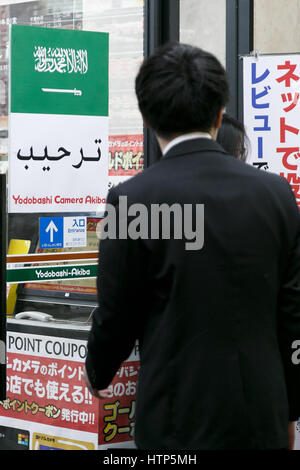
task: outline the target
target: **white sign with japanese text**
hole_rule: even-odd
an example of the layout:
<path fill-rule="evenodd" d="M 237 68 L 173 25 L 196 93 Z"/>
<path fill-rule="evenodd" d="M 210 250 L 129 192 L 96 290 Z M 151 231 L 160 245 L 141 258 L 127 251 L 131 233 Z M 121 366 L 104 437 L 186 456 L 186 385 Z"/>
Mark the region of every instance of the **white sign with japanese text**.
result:
<path fill-rule="evenodd" d="M 300 207 L 300 171 L 299 167 L 300 157 L 300 55 L 264 55 L 257 57 L 243 57 L 244 91 L 244 121 L 251 146 L 247 162 L 263 171 L 270 171 L 285 177 L 292 187 L 299 207 Z"/>

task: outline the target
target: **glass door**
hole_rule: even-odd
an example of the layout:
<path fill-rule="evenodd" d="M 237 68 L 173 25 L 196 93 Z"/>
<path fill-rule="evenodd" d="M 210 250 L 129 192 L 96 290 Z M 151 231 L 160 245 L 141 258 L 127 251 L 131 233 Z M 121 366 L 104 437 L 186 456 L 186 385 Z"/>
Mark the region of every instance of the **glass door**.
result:
<path fill-rule="evenodd" d="M 135 351 L 117 374 L 111 386 L 111 398 L 101 404 L 89 394 L 83 380 L 83 369 L 86 353 L 86 342 L 93 312 L 97 307 L 96 279 L 101 228 L 105 201 L 89 193 L 82 199 L 82 189 L 97 181 L 98 164 L 107 165 L 105 178 L 99 174 L 99 187 L 106 194 L 109 189 L 142 171 L 144 166 L 144 148 L 143 123 L 139 113 L 134 90 L 134 80 L 144 56 L 144 0 L 64 0 L 10 1 L 0 1 L 0 171 L 7 174 L 9 202 L 7 217 L 8 244 L 7 249 L 7 399 L 0 401 L 0 448 L 21 450 L 66 449 L 70 450 L 133 446 L 135 393 L 139 362 Z M 54 172 L 63 161 L 75 170 L 94 169 L 74 182 L 75 194 L 68 197 L 61 195 L 67 185 L 67 173 L 62 169 L 52 181 L 53 186 L 60 183 L 61 191 L 49 196 L 49 184 L 40 190 L 42 179 Z M 83 137 L 105 122 L 95 103 L 105 103 L 105 67 L 100 70 L 98 62 L 106 60 L 105 37 L 96 33 L 109 33 L 108 64 L 108 136 L 93 135 L 94 142 L 82 141 Z M 29 29 L 19 30 L 22 47 L 10 58 L 10 25 L 33 26 Z M 43 147 L 33 146 L 27 138 L 34 118 L 36 129 L 35 137 L 45 136 Z M 31 179 L 30 195 L 25 199 L 22 189 L 30 172 L 39 168 L 39 176 Z M 39 89 L 40 99 L 29 99 L 28 91 L 33 83 L 40 83 L 41 78 L 46 81 Z M 51 43 L 38 28 L 56 30 L 57 44 Z M 16 124 L 23 139 L 23 148 L 10 131 Z M 71 160 L 73 146 L 77 142 L 78 147 L 77 160 Z M 22 164 L 23 178 L 15 170 L 15 162 Z M 86 209 L 86 196 L 94 204 L 92 210 Z M 90 100 L 90 87 L 98 83 Z M 68 132 L 62 132 L 64 122 L 68 122 Z M 30 55 L 25 55 L 28 43 L 32 48 Z M 93 80 L 89 81 L 88 70 L 93 72 Z M 71 79 L 62 86 L 63 80 L 69 75 Z M 13 85 L 9 96 L 10 77 Z M 85 106 L 77 106 L 80 99 Z M 85 107 L 94 111 L 89 115 Z M 52 211 L 55 202 L 59 207 Z"/>

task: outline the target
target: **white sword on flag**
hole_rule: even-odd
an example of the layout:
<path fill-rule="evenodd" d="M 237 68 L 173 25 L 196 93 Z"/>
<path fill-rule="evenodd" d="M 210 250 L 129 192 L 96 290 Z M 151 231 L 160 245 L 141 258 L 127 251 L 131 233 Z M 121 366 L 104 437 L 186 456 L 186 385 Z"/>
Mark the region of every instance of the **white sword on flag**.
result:
<path fill-rule="evenodd" d="M 82 96 L 82 91 L 80 90 L 75 89 L 77 88 L 71 89 L 56 89 L 46 88 L 42 88 L 43 93 L 44 92 L 53 93 L 65 93 L 74 94 L 74 96 Z"/>

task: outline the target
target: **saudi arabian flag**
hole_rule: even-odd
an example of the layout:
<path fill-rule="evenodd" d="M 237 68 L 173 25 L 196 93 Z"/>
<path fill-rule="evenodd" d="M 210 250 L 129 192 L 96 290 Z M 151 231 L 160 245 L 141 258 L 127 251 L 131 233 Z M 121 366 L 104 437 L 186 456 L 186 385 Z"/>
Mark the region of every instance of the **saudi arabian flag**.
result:
<path fill-rule="evenodd" d="M 12 25 L 11 30 L 10 72 L 9 161 L 9 211 L 14 213 L 47 212 L 98 212 L 104 210 L 108 186 L 108 58 L 109 50 L 107 33 L 79 31 Z"/>

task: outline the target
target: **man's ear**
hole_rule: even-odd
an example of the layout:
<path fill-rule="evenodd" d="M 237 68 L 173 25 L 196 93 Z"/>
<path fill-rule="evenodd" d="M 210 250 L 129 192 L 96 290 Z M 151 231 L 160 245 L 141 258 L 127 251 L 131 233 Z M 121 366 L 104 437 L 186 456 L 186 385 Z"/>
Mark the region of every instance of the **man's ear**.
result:
<path fill-rule="evenodd" d="M 218 130 L 220 127 L 222 123 L 223 115 L 223 109 L 221 109 L 218 115 L 218 116 L 215 128 Z"/>

